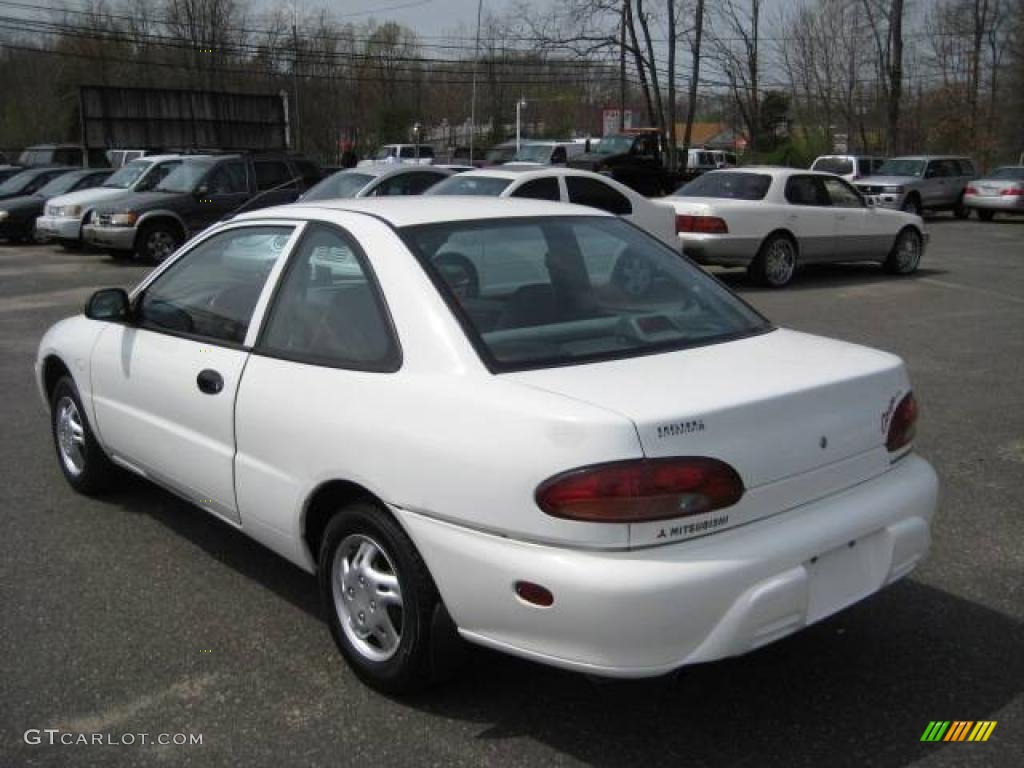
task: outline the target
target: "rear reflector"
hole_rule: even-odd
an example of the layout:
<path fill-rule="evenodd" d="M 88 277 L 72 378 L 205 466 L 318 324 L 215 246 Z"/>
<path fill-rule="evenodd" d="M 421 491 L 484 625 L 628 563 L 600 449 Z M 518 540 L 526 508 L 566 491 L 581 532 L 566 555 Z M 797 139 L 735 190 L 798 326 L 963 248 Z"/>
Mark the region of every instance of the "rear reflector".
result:
<path fill-rule="evenodd" d="M 683 215 L 681 214 L 676 216 L 676 233 L 728 234 L 728 227 L 725 221 L 719 217 L 705 216 Z"/>
<path fill-rule="evenodd" d="M 733 468 L 720 460 L 704 457 L 674 457 L 669 458 L 632 460 L 591 466 L 569 471 L 551 478 L 538 487 L 536 494 L 537 505 L 546 513 L 555 517 L 581 521 L 613 523 L 633 523 L 698 515 L 735 504 L 742 497 L 745 490 L 741 478 Z"/>
<path fill-rule="evenodd" d="M 967 186 L 965 189 L 965 194 L 976 195 L 978 194 L 978 189 L 972 186 Z"/>
<path fill-rule="evenodd" d="M 915 436 L 918 413 L 918 408 L 913 393 L 908 393 L 901 401 L 894 412 L 890 423 L 887 437 L 886 446 L 889 452 L 895 452 L 911 443 Z"/>
<path fill-rule="evenodd" d="M 517 595 L 526 602 L 542 607 L 550 607 L 554 601 L 553 594 L 546 588 L 540 585 L 526 581 L 517 581 L 514 588 Z"/>

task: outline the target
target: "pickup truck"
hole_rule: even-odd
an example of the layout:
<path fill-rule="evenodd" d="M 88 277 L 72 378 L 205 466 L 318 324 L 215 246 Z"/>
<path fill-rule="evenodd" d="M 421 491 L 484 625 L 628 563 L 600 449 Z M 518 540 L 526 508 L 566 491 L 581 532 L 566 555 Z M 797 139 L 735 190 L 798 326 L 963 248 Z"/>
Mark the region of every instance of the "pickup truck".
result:
<path fill-rule="evenodd" d="M 309 161 L 289 155 L 234 155 L 185 155 L 180 166 L 167 175 L 152 191 L 133 193 L 119 197 L 111 203 L 97 206 L 82 230 L 83 241 L 107 251 L 116 258 L 135 256 L 140 259 L 157 263 L 164 260 L 189 238 L 211 225 L 243 209 L 247 210 L 292 202 L 322 176 L 319 167 Z"/>
<path fill-rule="evenodd" d="M 599 173 L 608 176 L 646 196 L 661 196 L 669 193 L 678 187 L 682 180 L 680 175 L 669 170 L 664 164 L 665 148 L 661 133 L 656 129 L 634 129 L 604 137 L 593 150 L 568 160 L 567 167 Z"/>

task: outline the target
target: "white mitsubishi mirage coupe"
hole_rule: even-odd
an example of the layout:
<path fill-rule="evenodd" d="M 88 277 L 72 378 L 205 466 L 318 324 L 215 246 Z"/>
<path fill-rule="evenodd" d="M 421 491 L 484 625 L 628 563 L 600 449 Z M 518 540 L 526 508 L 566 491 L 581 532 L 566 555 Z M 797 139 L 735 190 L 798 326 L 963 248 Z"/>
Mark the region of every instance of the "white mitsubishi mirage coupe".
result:
<path fill-rule="evenodd" d="M 902 360 L 883 352 L 775 327 L 700 268 L 626 221 L 588 208 L 540 201 L 475 198 L 397 198 L 295 205 L 246 213 L 193 239 L 131 291 L 99 290 L 81 314 L 54 325 L 41 340 L 36 367 L 39 390 L 50 411 L 58 464 L 73 489 L 89 494 L 113 487 L 120 467 L 150 478 L 317 575 L 332 634 L 345 658 L 364 681 L 387 692 L 405 692 L 435 678 L 458 637 L 546 664 L 609 677 L 652 677 L 688 664 L 745 653 L 826 617 L 904 576 L 926 555 L 938 483 L 930 465 L 912 451 L 917 409 Z M 659 279 L 643 296 L 623 291 L 608 264 L 622 258 L 649 260 Z M 468 293 L 454 251 L 482 267 L 475 290 Z"/>

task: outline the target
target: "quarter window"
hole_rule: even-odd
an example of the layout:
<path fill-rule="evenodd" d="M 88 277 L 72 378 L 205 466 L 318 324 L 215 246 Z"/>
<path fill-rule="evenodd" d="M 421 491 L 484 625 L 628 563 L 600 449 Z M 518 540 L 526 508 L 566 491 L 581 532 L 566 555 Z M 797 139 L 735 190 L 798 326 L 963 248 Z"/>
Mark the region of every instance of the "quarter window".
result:
<path fill-rule="evenodd" d="M 244 193 L 248 191 L 246 164 L 239 161 L 230 161 L 218 167 L 211 173 L 206 183 L 209 195 L 219 194 L 223 195 Z"/>
<path fill-rule="evenodd" d="M 259 351 L 272 355 L 309 363 L 361 370 L 393 371 L 398 369 L 399 354 L 384 307 L 363 256 L 353 241 L 336 229 L 317 225 L 303 237 L 286 271 L 259 345 Z"/>
<path fill-rule="evenodd" d="M 155 280 L 144 292 L 138 306 L 138 317 L 140 326 L 154 330 L 189 335 L 238 345 L 244 341 L 255 307 L 271 269 L 282 254 L 293 231 L 291 227 L 256 226 L 229 230 L 210 237 L 181 258 Z"/>
<path fill-rule="evenodd" d="M 595 208 L 617 215 L 628 215 L 632 213 L 632 205 L 626 197 L 608 185 L 598 180 L 582 176 L 567 176 L 565 180 L 570 202 Z"/>
<path fill-rule="evenodd" d="M 794 205 L 809 206 L 827 206 L 831 204 L 820 178 L 813 176 L 792 176 L 786 181 L 785 196 L 788 202 Z"/>

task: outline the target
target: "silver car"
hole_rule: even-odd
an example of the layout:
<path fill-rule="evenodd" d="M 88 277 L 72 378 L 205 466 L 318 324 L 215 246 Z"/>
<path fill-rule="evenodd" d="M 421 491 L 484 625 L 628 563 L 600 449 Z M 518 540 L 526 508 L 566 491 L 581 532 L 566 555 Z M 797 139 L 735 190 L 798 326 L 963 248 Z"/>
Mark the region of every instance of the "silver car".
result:
<path fill-rule="evenodd" d="M 968 209 L 975 209 L 979 218 L 983 221 L 991 221 L 996 213 L 1024 214 L 1024 165 L 1000 167 L 982 178 L 972 182 L 965 191 L 964 202 Z"/>
<path fill-rule="evenodd" d="M 976 177 L 975 165 L 970 158 L 959 156 L 904 156 L 887 160 L 873 175 L 859 180 L 855 183 L 859 190 L 872 204 L 920 215 L 925 211 L 950 210 L 959 218 L 967 218 L 969 210 L 964 203 L 964 194 L 968 183 Z"/>
<path fill-rule="evenodd" d="M 318 200 L 421 194 L 435 184 L 451 175 L 454 171 L 444 168 L 431 166 L 378 164 L 339 171 L 321 180 L 300 197 L 299 202 L 308 202 Z"/>

